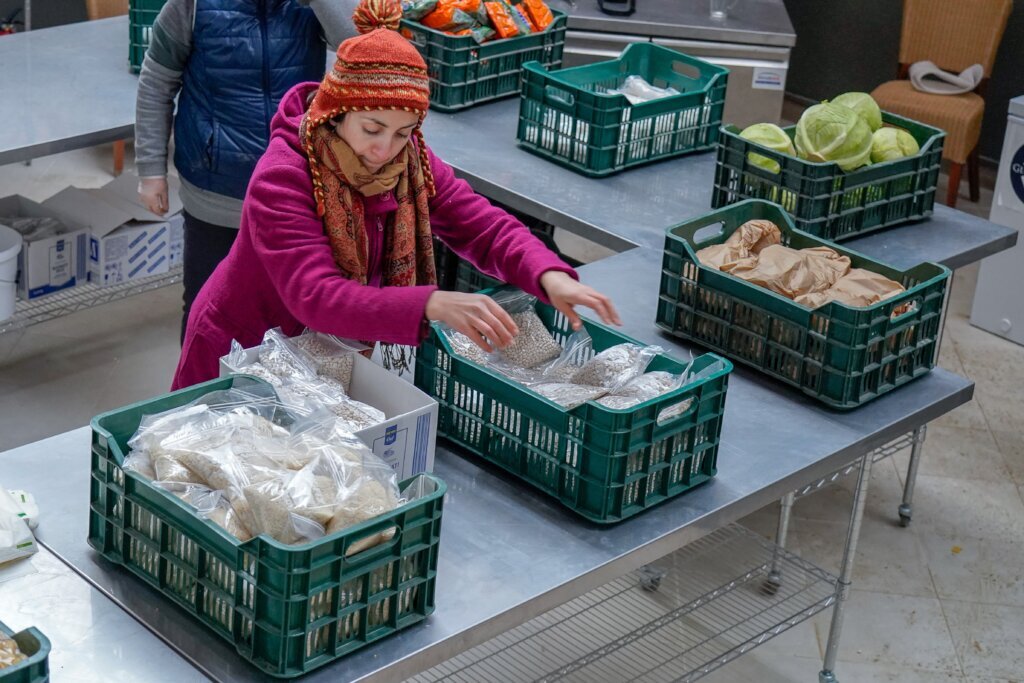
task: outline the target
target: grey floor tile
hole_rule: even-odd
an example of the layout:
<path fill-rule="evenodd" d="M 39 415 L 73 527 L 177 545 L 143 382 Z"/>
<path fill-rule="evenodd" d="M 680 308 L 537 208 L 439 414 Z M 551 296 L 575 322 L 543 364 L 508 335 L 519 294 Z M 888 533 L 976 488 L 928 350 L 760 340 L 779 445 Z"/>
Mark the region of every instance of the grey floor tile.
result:
<path fill-rule="evenodd" d="M 939 599 L 878 593 L 853 589 L 847 604 L 838 658 L 840 662 L 868 663 L 915 670 L 956 674 L 961 672 Z M 823 643 L 827 638 L 831 616 L 830 612 L 824 612 L 814 618 L 819 638 Z"/>
<path fill-rule="evenodd" d="M 919 475 L 915 489 L 913 525 L 919 533 L 932 533 L 954 538 L 964 538 L 971 537 L 997 541 L 1002 540 L 1024 543 L 1024 506 L 1016 486 L 1011 482 L 998 482 Z"/>
<path fill-rule="evenodd" d="M 1024 672 L 1024 607 L 989 605 L 955 601 L 943 601 L 943 607 L 966 675 L 1017 678 Z"/>
<path fill-rule="evenodd" d="M 1019 485 L 1024 485 L 1024 433 L 1016 429 L 1011 430 L 1001 429 L 993 429 L 991 433 L 998 448 L 1002 454 L 1013 479 Z"/>
<path fill-rule="evenodd" d="M 994 481 L 1006 481 L 1011 475 L 1005 458 L 989 429 L 962 428 L 943 424 L 929 426 L 919 465 L 919 473 L 926 475 Z M 911 451 L 907 449 L 895 455 L 894 460 L 899 472 L 906 472 Z"/>
<path fill-rule="evenodd" d="M 953 536 L 923 533 L 919 535 L 927 560 L 927 570 L 930 574 L 938 596 L 942 600 L 953 600 L 996 605 L 1006 605 L 1024 608 L 1024 576 L 1021 571 L 1021 562 L 1024 557 L 1024 543 L 1011 542 L 1006 539 L 991 540 L 977 538 L 969 535 Z"/>
<path fill-rule="evenodd" d="M 792 683 L 796 681 L 805 681 L 809 683 L 815 681 L 822 666 L 821 660 L 816 658 L 805 658 L 790 655 L 774 641 L 770 642 L 700 679 L 701 683 Z"/>
<path fill-rule="evenodd" d="M 835 673 L 840 683 L 967 683 L 965 679 L 958 673 L 915 670 L 883 664 L 852 662 L 840 662 L 836 668 Z M 804 683 L 813 683 L 813 679 L 805 679 Z"/>
<path fill-rule="evenodd" d="M 912 528 L 904 528 L 888 520 L 866 519 L 862 526 L 854 566 L 853 587 L 872 592 L 935 598 L 936 594 L 929 574 L 927 557 L 923 547 Z M 847 523 L 800 520 L 792 527 L 792 534 L 802 557 L 835 574 L 840 570 L 848 527 Z"/>
<path fill-rule="evenodd" d="M 849 521 L 853 497 L 857 481 L 857 474 L 853 473 L 818 491 L 797 500 L 794 506 L 793 513 L 794 518 L 844 523 Z M 898 522 L 897 509 L 902 499 L 902 485 L 897 475 L 892 459 L 888 458 L 873 465 L 871 480 L 869 485 L 865 516 L 882 522 L 894 524 Z"/>

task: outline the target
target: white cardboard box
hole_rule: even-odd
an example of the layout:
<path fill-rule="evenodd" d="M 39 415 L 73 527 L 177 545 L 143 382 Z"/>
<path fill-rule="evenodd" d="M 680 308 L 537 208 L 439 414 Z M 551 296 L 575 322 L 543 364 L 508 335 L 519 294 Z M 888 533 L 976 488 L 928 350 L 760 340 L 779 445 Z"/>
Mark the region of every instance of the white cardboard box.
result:
<path fill-rule="evenodd" d="M 45 206 L 18 195 L 13 195 L 0 199 L 0 217 L 46 217 L 55 218 L 65 224 L 66 230 L 60 234 L 24 243 L 18 258 L 18 296 L 23 299 L 32 299 L 73 287 L 86 281 L 88 270 L 88 230 L 76 221 L 68 219 L 50 210 Z"/>
<path fill-rule="evenodd" d="M 384 411 L 387 421 L 355 433 L 373 452 L 394 468 L 400 481 L 420 473 L 433 471 L 436 443 L 438 405 L 436 401 L 410 383 L 391 373 L 357 353 L 354 359 L 353 375 L 349 393 L 352 398 Z M 246 361 L 255 361 L 258 357 L 258 349 L 246 349 Z M 220 364 L 221 377 L 232 373 L 222 357 Z"/>
<path fill-rule="evenodd" d="M 90 259 L 89 280 L 104 287 L 144 277 L 166 273 L 170 267 L 172 234 L 169 218 L 148 212 L 137 200 L 137 181 L 132 175 L 122 175 L 100 189 L 86 190 L 72 187 L 66 188 L 42 204 L 71 220 L 75 220 L 88 226 L 91 233 L 89 253 Z M 175 192 L 171 195 L 169 216 L 180 210 L 180 203 Z"/>

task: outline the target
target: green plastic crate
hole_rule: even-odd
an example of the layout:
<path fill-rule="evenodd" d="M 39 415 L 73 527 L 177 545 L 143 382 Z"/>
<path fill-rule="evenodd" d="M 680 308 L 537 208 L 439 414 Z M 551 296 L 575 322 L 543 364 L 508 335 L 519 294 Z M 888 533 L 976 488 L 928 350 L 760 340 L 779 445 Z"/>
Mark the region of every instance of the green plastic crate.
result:
<path fill-rule="evenodd" d="M 949 271 L 941 265 L 924 263 L 903 272 L 793 228 L 789 215 L 777 204 L 750 199 L 670 228 L 667 232 L 657 316 L 657 326 L 677 336 L 694 341 L 794 386 L 831 407 L 846 409 L 857 407 L 927 373 L 934 367 Z M 737 228 L 750 219 L 768 219 L 780 227 L 783 244 L 799 249 L 825 245 L 851 258 L 852 266 L 873 270 L 902 284 L 908 291 L 869 307 L 854 308 L 835 301 L 813 310 L 773 292 L 699 263 L 694 251 L 723 241 Z M 914 303 L 909 311 L 894 315 L 897 309 L 909 302 Z"/>
<path fill-rule="evenodd" d="M 39 631 L 34 627 L 15 633 L 0 621 L 0 634 L 14 639 L 20 649 L 28 658 L 17 665 L 0 670 L 0 683 L 45 683 L 49 682 L 48 658 L 51 647 L 49 640 Z"/>
<path fill-rule="evenodd" d="M 151 32 L 154 21 L 167 0 L 129 0 L 129 63 L 132 71 L 138 73 L 140 69 L 150 42 Z"/>
<path fill-rule="evenodd" d="M 110 561 L 123 566 L 234 646 L 240 656 L 271 676 L 289 678 L 303 674 L 423 620 L 434 610 L 436 573 L 445 483 L 431 476 L 435 491 L 395 510 L 310 544 L 288 546 L 264 535 L 242 543 L 212 522 L 201 519 L 181 500 L 122 467 L 128 443 L 144 416 L 182 406 L 209 392 L 263 383 L 253 377 L 235 376 L 215 380 L 99 415 L 92 420 L 92 455 L 88 543 Z M 392 540 L 347 558 L 344 553 L 357 540 L 391 527 L 399 529 Z"/>
<path fill-rule="evenodd" d="M 525 149 L 568 168 L 591 177 L 605 176 L 634 166 L 712 148 L 718 140 L 729 70 L 652 43 L 634 43 L 627 46 L 618 59 L 549 72 L 544 65 L 532 62 L 524 65 L 517 140 Z M 657 87 L 674 87 L 680 94 L 631 106 L 625 96 L 606 92 L 620 87 L 628 75 L 638 75 Z"/>
<path fill-rule="evenodd" d="M 815 163 L 780 153 L 739 137 L 740 129 L 735 126 L 724 126 L 719 139 L 712 206 L 718 208 L 746 199 L 762 199 L 779 203 L 792 217 L 797 228 L 812 235 L 836 241 L 932 215 L 945 134 L 942 130 L 883 111 L 883 122 L 907 130 L 920 145 L 920 152 L 915 156 L 867 166 L 847 173 L 833 163 Z M 776 173 L 750 163 L 750 152 L 772 159 L 780 166 Z M 784 129 L 792 139 L 795 134 L 795 126 Z"/>
<path fill-rule="evenodd" d="M 498 373 L 467 360 L 454 353 L 435 325 L 418 353 L 415 384 L 439 401 L 439 434 L 559 500 L 565 506 L 591 521 L 605 523 L 619 522 L 711 479 L 716 474 L 718 446 L 731 364 L 701 382 L 691 384 L 627 410 L 612 410 L 592 401 L 568 410 Z M 593 339 L 595 352 L 633 339 L 595 322 L 583 321 Z M 538 302 L 536 310 L 547 327 L 562 343 L 572 330 L 563 316 L 551 307 Z M 660 353 L 647 369 L 680 373 L 687 364 Z M 659 424 L 657 418 L 661 411 L 693 398 L 692 405 L 680 414 Z M 694 360 L 694 370 L 701 370 L 720 358 L 710 353 Z"/>
<path fill-rule="evenodd" d="M 525 62 L 535 61 L 554 67 L 560 66 L 564 47 L 567 17 L 564 12 L 552 9 L 554 20 L 546 30 L 526 36 L 489 41 L 479 45 L 471 36 L 453 36 L 410 20 L 401 20 L 401 31 L 417 48 L 427 64 L 430 80 L 430 105 L 432 109 L 448 112 L 461 110 L 480 103 L 518 94 L 521 68 Z"/>

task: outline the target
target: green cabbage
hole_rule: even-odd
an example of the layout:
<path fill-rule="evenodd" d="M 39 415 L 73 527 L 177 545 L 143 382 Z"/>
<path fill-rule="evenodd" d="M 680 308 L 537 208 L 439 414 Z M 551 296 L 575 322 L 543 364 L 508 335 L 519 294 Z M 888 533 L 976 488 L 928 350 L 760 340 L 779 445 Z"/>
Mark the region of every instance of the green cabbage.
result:
<path fill-rule="evenodd" d="M 778 152 L 792 156 L 796 154 L 792 141 L 783 129 L 776 125 L 769 123 L 758 123 L 748 127 L 740 133 L 740 137 L 762 145 Z M 752 164 L 776 174 L 780 172 L 780 164 L 772 159 L 760 154 L 750 153 L 747 158 Z"/>
<path fill-rule="evenodd" d="M 849 107 L 855 111 L 869 126 L 872 132 L 876 131 L 881 128 L 883 123 L 880 109 L 878 105 L 869 94 L 861 92 L 849 92 L 838 96 L 831 101 L 834 103 Z"/>
<path fill-rule="evenodd" d="M 891 127 L 887 127 L 876 130 L 872 137 L 871 162 L 879 163 L 916 155 L 920 150 L 919 145 L 912 135 L 905 130 Z"/>
<path fill-rule="evenodd" d="M 844 171 L 848 172 L 870 163 L 872 143 L 872 132 L 867 123 L 853 110 L 843 105 L 832 103 L 822 103 L 808 108 L 801 117 L 796 128 L 795 147 L 799 157 L 816 162 L 835 162 Z"/>

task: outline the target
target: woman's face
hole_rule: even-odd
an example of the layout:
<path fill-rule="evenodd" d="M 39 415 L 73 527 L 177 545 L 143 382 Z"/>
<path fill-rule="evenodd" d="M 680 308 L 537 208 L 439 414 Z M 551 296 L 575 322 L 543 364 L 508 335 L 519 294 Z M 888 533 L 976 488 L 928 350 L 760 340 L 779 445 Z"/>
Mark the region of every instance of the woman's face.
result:
<path fill-rule="evenodd" d="M 368 170 L 373 173 L 395 158 L 408 141 L 419 119 L 416 113 L 397 110 L 377 110 L 375 111 L 347 113 L 340 122 L 336 124 L 336 132 L 349 146 Z"/>

